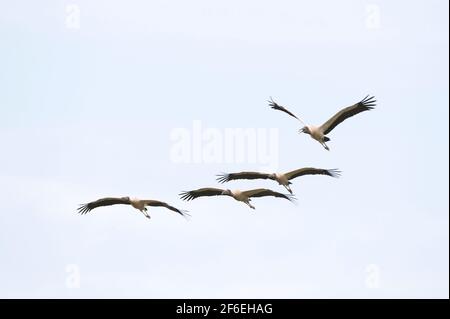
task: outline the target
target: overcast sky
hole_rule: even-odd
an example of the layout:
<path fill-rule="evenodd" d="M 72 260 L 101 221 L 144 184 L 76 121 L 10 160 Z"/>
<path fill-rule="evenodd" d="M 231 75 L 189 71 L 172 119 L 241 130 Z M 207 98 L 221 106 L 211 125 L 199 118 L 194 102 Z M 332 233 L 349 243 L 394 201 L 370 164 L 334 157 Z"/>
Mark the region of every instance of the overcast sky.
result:
<path fill-rule="evenodd" d="M 37 297 L 240 298 L 350 298 L 449 297 L 449 186 L 448 1 L 159 1 L 86 1 L 12 1 L 0 0 L 0 201 L 0 297 Z M 215 174 L 244 170 L 287 171 L 306 166 L 342 169 L 341 179 L 317 176 L 298 178 L 292 186 L 297 198 L 296 204 L 274 198 L 254 199 L 255 211 L 229 198 L 205 198 L 190 202 L 180 201 L 178 194 L 184 190 L 216 186 Z M 330 133 L 330 153 L 306 135 L 298 135 L 299 122 L 266 106 L 270 95 L 309 123 L 320 125 L 341 108 L 355 103 L 369 93 L 377 98 L 377 108 L 346 121 Z M 164 200 L 191 213 L 189 221 L 165 209 L 150 209 L 151 221 L 132 208 L 121 206 L 102 208 L 82 217 L 75 212 L 79 204 L 105 196 L 128 196 Z M 264 187 L 284 192 L 283 188 L 272 181 L 237 181 L 223 187 L 246 189 Z"/>

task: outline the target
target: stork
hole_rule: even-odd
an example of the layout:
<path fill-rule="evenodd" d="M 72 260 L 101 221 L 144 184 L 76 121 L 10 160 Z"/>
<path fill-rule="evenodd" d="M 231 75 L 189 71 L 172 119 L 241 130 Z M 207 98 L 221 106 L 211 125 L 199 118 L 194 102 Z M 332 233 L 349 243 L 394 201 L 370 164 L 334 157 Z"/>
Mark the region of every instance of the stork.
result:
<path fill-rule="evenodd" d="M 233 198 L 237 201 L 243 202 L 251 208 L 254 209 L 256 208 L 250 203 L 252 198 L 272 196 L 289 200 L 293 202 L 294 198 L 292 195 L 279 193 L 268 189 L 256 189 L 245 191 L 224 189 L 212 188 L 202 188 L 195 190 L 182 192 L 180 195 L 183 200 L 189 201 L 200 197 L 211 196 L 229 196 Z"/>
<path fill-rule="evenodd" d="M 376 101 L 374 96 L 367 96 L 359 102 L 351 106 L 345 108 L 341 110 L 332 117 L 330 119 L 320 126 L 307 125 L 298 117 L 284 107 L 274 102 L 272 98 L 268 101 L 271 108 L 277 110 L 284 112 L 300 121 L 304 126 L 298 132 L 308 134 L 314 139 L 318 141 L 327 151 L 330 148 L 325 143 L 331 140 L 327 135 L 338 125 L 347 119 L 359 113 L 373 109 Z"/>
<path fill-rule="evenodd" d="M 190 216 L 186 211 L 180 210 L 164 202 L 155 200 L 141 200 L 136 198 L 124 197 L 119 198 L 111 197 L 106 198 L 102 198 L 95 201 L 80 205 L 78 212 L 83 215 L 87 213 L 96 208 L 101 207 L 115 205 L 119 204 L 124 205 L 129 205 L 143 213 L 145 217 L 150 218 L 147 207 L 164 207 L 181 215 L 184 217 Z"/>
<path fill-rule="evenodd" d="M 217 180 L 221 183 L 230 182 L 228 181 L 243 179 L 253 180 L 254 179 L 270 179 L 278 182 L 278 184 L 284 186 L 288 190 L 290 194 L 294 194 L 293 193 L 290 187 L 291 183 L 290 180 L 294 179 L 301 176 L 310 175 L 324 175 L 336 178 L 340 176 L 341 172 L 336 169 L 322 169 L 310 167 L 306 167 L 285 173 L 272 173 L 272 174 L 256 172 L 244 172 L 216 175 L 218 176 Z"/>

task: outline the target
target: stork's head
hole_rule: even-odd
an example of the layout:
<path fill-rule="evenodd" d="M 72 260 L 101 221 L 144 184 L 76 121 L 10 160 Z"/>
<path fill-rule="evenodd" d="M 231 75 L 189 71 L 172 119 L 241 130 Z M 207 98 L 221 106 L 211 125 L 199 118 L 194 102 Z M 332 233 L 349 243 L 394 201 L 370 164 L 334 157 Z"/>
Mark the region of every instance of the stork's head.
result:
<path fill-rule="evenodd" d="M 232 196 L 232 193 L 230 189 L 228 189 L 224 190 L 221 194 L 221 195 L 225 195 Z"/>
<path fill-rule="evenodd" d="M 303 128 L 299 130 L 299 133 L 302 133 L 311 134 L 311 132 L 308 126 L 304 126 Z"/>

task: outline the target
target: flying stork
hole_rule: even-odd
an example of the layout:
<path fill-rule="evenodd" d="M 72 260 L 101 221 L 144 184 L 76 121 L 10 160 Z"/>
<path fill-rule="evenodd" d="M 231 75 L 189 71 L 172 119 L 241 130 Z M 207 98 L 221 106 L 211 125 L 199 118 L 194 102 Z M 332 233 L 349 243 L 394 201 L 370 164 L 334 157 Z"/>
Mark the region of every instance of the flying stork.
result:
<path fill-rule="evenodd" d="M 321 169 L 310 167 L 306 167 L 285 173 L 274 173 L 272 174 L 256 172 L 244 172 L 216 175 L 218 176 L 217 180 L 221 183 L 228 182 L 232 180 L 246 179 L 250 180 L 257 179 L 270 179 L 278 182 L 278 184 L 282 185 L 288 190 L 290 194 L 294 194 L 293 193 L 289 185 L 293 183 L 289 181 L 297 177 L 308 175 L 325 175 L 337 178 L 340 176 L 341 172 L 336 169 Z"/>
<path fill-rule="evenodd" d="M 274 102 L 272 98 L 268 101 L 271 108 L 277 110 L 284 112 L 300 121 L 304 126 L 303 128 L 299 130 L 299 133 L 304 133 L 309 134 L 312 138 L 316 140 L 327 150 L 330 148 L 324 143 L 330 141 L 330 138 L 325 135 L 331 132 L 334 128 L 345 120 L 359 113 L 373 109 L 376 101 L 374 96 L 367 95 L 364 99 L 357 103 L 351 106 L 345 108 L 340 111 L 323 124 L 320 126 L 307 125 L 298 117 L 284 107 Z"/>
<path fill-rule="evenodd" d="M 189 201 L 195 199 L 199 197 L 212 196 L 229 196 L 233 198 L 237 201 L 247 204 L 250 208 L 255 209 L 255 207 L 250 204 L 251 198 L 272 196 L 289 200 L 293 202 L 294 198 L 292 195 L 279 193 L 268 189 L 256 189 L 245 191 L 224 189 L 212 188 L 202 188 L 197 190 L 182 192 L 180 195 L 183 200 Z"/>
<path fill-rule="evenodd" d="M 78 212 L 83 215 L 98 207 L 108 206 L 120 204 L 125 205 L 130 205 L 144 214 L 146 218 L 151 218 L 147 211 L 147 206 L 154 207 L 164 207 L 181 215 L 184 217 L 190 216 L 186 211 L 180 210 L 164 202 L 159 201 L 155 200 L 142 200 L 134 198 L 130 200 L 130 197 L 123 197 L 119 198 L 110 197 L 104 198 L 85 204 L 79 205 Z"/>

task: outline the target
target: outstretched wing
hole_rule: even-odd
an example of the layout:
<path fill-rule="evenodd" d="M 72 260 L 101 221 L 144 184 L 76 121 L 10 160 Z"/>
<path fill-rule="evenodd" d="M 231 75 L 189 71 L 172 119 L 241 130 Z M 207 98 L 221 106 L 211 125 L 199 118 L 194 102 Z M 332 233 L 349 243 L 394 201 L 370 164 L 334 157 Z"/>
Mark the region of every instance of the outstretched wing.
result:
<path fill-rule="evenodd" d="M 307 168 L 303 168 L 292 171 L 285 174 L 285 175 L 289 181 L 290 180 L 300 176 L 309 175 L 325 175 L 333 177 L 339 177 L 341 173 L 339 170 L 335 169 L 321 169 L 309 167 L 305 167 Z"/>
<path fill-rule="evenodd" d="M 180 195 L 182 200 L 186 200 L 189 201 L 195 199 L 199 197 L 210 196 L 216 196 L 221 195 L 224 190 L 223 189 L 211 188 L 203 188 L 196 190 L 183 192 L 178 195 Z"/>
<path fill-rule="evenodd" d="M 273 109 L 278 110 L 284 112 L 302 122 L 304 122 L 301 120 L 295 115 L 284 107 L 280 105 L 273 101 L 272 97 L 268 102 L 269 102 L 269 106 Z"/>
<path fill-rule="evenodd" d="M 263 197 L 270 196 L 287 199 L 287 200 L 291 201 L 295 200 L 293 196 L 289 194 L 284 194 L 270 190 L 271 189 L 266 189 L 260 188 L 262 189 L 257 189 L 241 192 L 245 195 L 250 198 L 253 197 Z"/>
<path fill-rule="evenodd" d="M 180 210 L 164 202 L 155 200 L 144 200 L 144 204 L 147 206 L 156 207 L 164 207 L 181 215 L 185 217 L 190 216 L 185 210 Z"/>
<path fill-rule="evenodd" d="M 253 172 L 240 172 L 238 173 L 234 173 L 226 174 L 226 173 L 218 175 L 217 181 L 221 183 L 229 182 L 229 181 L 233 180 L 246 179 L 250 180 L 259 179 L 270 179 L 270 174 L 265 173 Z"/>
<path fill-rule="evenodd" d="M 118 204 L 130 204 L 130 200 L 127 198 L 104 198 L 85 204 L 80 205 L 79 209 L 78 207 L 78 212 L 81 214 L 85 214 L 98 207 L 115 205 Z"/>
<path fill-rule="evenodd" d="M 337 113 L 320 127 L 322 131 L 325 135 L 332 131 L 337 125 L 341 123 L 345 120 L 359 113 L 373 109 L 376 101 L 374 96 L 369 97 L 368 94 L 364 99 L 357 103 L 351 106 L 347 107 L 343 109 Z"/>

